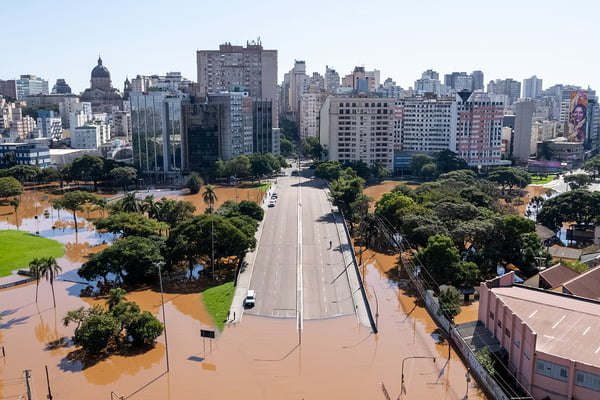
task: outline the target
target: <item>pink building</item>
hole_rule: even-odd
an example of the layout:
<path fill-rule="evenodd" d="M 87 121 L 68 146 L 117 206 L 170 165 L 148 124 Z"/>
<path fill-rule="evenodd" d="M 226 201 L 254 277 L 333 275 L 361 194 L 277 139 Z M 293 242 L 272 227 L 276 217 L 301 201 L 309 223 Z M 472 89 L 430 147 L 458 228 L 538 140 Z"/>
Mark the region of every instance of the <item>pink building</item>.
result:
<path fill-rule="evenodd" d="M 456 95 L 457 103 L 456 149 L 458 156 L 464 159 L 471 166 L 497 166 L 506 164 L 501 159 L 502 137 L 502 128 L 504 104 L 500 97 L 479 92 L 472 93 L 468 92 L 462 92 Z"/>
<path fill-rule="evenodd" d="M 481 284 L 480 289 L 479 320 L 483 322 L 509 354 L 509 369 L 526 389 L 537 399 L 566 400 L 585 400 L 600 399 L 600 306 L 600 302 L 549 291 L 513 285 L 513 272 Z"/>

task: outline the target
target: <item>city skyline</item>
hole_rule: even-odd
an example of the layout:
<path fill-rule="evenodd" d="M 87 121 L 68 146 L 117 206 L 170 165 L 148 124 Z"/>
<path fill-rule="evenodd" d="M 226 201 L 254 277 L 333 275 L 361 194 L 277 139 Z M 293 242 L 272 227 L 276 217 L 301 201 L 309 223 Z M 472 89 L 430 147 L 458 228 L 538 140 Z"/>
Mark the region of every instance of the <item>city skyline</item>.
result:
<path fill-rule="evenodd" d="M 6 15 L 28 15 L 27 25 L 17 18 L 4 21 L 5 32 L 16 32 L 20 39 L 6 41 L 0 79 L 13 79 L 22 74 L 33 74 L 48 80 L 51 88 L 58 78 L 64 78 L 77 94 L 89 86 L 90 72 L 100 54 L 111 73 L 114 86 L 121 90 L 124 80 L 140 74 L 164 74 L 169 71 L 179 71 L 189 79 L 196 80 L 196 50 L 216 49 L 224 42 L 243 45 L 260 37 L 265 49 L 278 49 L 278 83 L 292 67 L 295 59 L 306 61 L 308 72 L 324 73 L 326 65 L 335 68 L 342 76 L 351 72 L 356 65 L 380 70 L 382 81 L 390 76 L 403 88 L 412 87 L 423 71 L 431 68 L 443 74 L 459 71 L 483 70 L 486 83 L 494 79 L 512 78 L 519 81 L 536 75 L 544 80 L 544 88 L 560 83 L 599 88 L 600 80 L 594 67 L 600 64 L 598 55 L 591 52 L 587 38 L 600 6 L 590 1 L 579 2 L 580 8 L 567 8 L 555 1 L 525 3 L 510 0 L 494 7 L 469 0 L 449 8 L 443 1 L 434 1 L 427 10 L 412 5 L 380 0 L 366 4 L 352 1 L 340 6 L 310 0 L 294 7 L 293 17 L 289 17 L 287 4 L 257 3 L 250 8 L 234 0 L 224 14 L 222 8 L 179 1 L 171 2 L 168 11 L 157 1 L 124 3 L 111 0 L 103 2 L 101 13 L 111 18 L 97 17 L 85 5 L 68 0 L 59 9 L 40 9 L 42 3 L 33 1 L 26 4 L 9 3 L 5 5 Z"/>

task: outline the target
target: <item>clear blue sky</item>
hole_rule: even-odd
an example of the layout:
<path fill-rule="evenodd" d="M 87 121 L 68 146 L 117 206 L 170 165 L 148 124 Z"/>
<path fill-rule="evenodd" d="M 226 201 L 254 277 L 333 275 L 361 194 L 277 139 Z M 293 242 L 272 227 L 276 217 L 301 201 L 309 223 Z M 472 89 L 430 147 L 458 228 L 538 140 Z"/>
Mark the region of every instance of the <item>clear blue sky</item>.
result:
<path fill-rule="evenodd" d="M 172 0 L 166 1 L 112 0 L 90 1 L 56 0 L 23 0 L 6 2 L 2 6 L 2 24 L 3 40 L 0 61 L 0 79 L 11 79 L 27 73 L 39 75 L 50 81 L 50 89 L 57 78 L 65 78 L 76 93 L 89 86 L 90 73 L 100 53 L 111 74 L 114 86 L 120 89 L 126 76 L 133 77 L 138 74 L 163 74 L 168 71 L 180 71 L 189 79 L 196 81 L 196 49 L 215 49 L 225 41 L 240 44 L 260 37 L 265 48 L 279 50 L 279 81 L 292 68 L 294 59 L 306 60 L 308 72 L 324 73 L 325 65 L 332 66 L 343 76 L 357 65 L 380 69 L 382 81 L 389 76 L 405 88 L 412 86 L 423 70 L 432 68 L 442 75 L 453 71 L 484 70 L 486 83 L 491 79 L 511 77 L 520 80 L 535 74 L 544 79 L 544 88 L 556 83 L 571 83 L 600 90 L 600 52 L 598 48 L 598 24 L 600 20 L 600 1 L 582 0 L 575 2 L 548 0 L 509 0 L 493 2 L 487 0 L 425 1 L 387 0 L 349 1 L 229 0 Z"/>

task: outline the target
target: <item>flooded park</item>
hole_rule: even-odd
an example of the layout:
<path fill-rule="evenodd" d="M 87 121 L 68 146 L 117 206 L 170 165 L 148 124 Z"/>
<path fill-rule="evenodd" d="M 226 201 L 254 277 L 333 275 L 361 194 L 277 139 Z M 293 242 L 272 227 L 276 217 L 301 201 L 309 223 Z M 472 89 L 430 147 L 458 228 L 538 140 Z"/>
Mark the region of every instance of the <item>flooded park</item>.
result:
<path fill-rule="evenodd" d="M 244 397 L 250 399 L 385 399 L 384 389 L 393 399 L 400 395 L 403 358 L 425 356 L 431 359 L 406 362 L 404 399 L 442 399 L 485 398 L 473 380 L 465 378 L 466 368 L 453 349 L 436 334 L 436 326 L 423 308 L 397 285 L 397 256 L 364 252 L 363 279 L 371 307 L 375 311 L 378 334 L 359 324 L 355 316 L 305 321 L 303 330 L 297 332 L 295 319 L 276 319 L 245 315 L 239 323 L 228 323 L 221 332 L 204 306 L 201 293 L 164 292 L 164 316 L 161 310 L 161 293 L 153 288 L 128 293 L 127 298 L 166 322 L 166 330 L 152 349 L 143 353 L 114 355 L 102 359 L 82 361 L 71 339 L 74 328 L 61 323 L 65 313 L 78 307 L 104 303 L 105 299 L 78 296 L 87 285 L 75 272 L 88 255 L 110 245 L 114 235 L 96 232 L 91 221 L 106 211 L 99 209 L 84 210 L 78 214 L 79 232 L 75 232 L 72 215 L 64 210 L 59 213 L 49 205 L 52 195 L 39 191 L 25 191 L 16 216 L 11 206 L 0 206 L 0 230 L 22 230 L 58 241 L 64 245 L 65 255 L 57 260 L 64 272 L 54 284 L 57 308 L 52 307 L 50 287 L 44 280 L 39 283 L 39 300 L 35 302 L 35 282 L 0 291 L 0 361 L 0 398 L 26 398 L 27 384 L 24 371 L 30 371 L 29 384 L 33 399 L 53 398 L 58 399 L 224 399 Z M 256 188 L 228 188 L 218 188 L 218 205 L 228 199 L 262 201 L 262 192 Z M 158 199 L 163 196 L 191 201 L 201 214 L 205 206 L 200 194 L 191 196 L 174 192 L 152 193 Z M 476 319 L 476 310 L 467 307 L 459 319 Z M 200 329 L 216 330 L 216 339 L 201 338 Z M 17 277 L 0 278 L 0 284 Z"/>

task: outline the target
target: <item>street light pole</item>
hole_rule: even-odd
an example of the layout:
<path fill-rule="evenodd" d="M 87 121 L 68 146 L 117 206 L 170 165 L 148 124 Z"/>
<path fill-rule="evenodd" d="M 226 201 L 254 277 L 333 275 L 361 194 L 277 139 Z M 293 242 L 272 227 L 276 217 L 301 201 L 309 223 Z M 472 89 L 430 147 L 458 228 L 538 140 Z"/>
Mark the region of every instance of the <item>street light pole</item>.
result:
<path fill-rule="evenodd" d="M 469 384 L 471 380 L 470 374 L 470 370 L 468 367 L 467 370 L 465 374 L 466 382 L 466 391 L 463 400 L 468 400 L 468 394 Z"/>
<path fill-rule="evenodd" d="M 377 327 L 377 322 L 379 314 L 379 306 L 377 294 L 373 286 L 374 285 L 368 284 L 366 285 L 371 288 L 373 292 L 375 298 L 376 304 L 376 311 L 375 315 L 376 321 L 376 329 Z"/>
<path fill-rule="evenodd" d="M 159 273 L 159 282 L 161 294 L 161 304 L 163 320 L 165 339 L 166 356 L 167 372 L 171 371 L 170 370 L 169 363 L 169 356 L 168 345 L 167 334 L 166 319 L 164 305 L 163 287 L 162 278 L 161 265 L 163 264 L 162 262 L 158 262 L 157 264 Z"/>
<path fill-rule="evenodd" d="M 436 358 L 432 356 L 408 356 L 410 357 L 406 357 L 402 360 L 401 379 L 401 391 L 399 397 L 398 395 L 398 399 L 400 399 L 403 393 L 406 394 L 405 380 L 404 371 L 404 364 L 406 360 L 411 359 L 432 359 L 435 364 L 435 362 Z"/>

